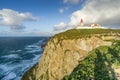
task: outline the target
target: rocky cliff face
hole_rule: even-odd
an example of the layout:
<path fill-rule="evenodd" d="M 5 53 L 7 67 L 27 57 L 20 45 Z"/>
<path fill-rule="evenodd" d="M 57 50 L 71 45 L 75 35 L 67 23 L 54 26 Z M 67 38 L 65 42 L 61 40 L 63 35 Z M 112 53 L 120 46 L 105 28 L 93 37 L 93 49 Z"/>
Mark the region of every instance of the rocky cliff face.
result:
<path fill-rule="evenodd" d="M 82 60 L 80 64 L 75 68 L 74 69 L 70 75 L 66 75 L 63 79 L 64 80 L 120 80 L 120 40 L 115 40 L 111 46 L 104 46 L 98 47 L 95 49 L 91 51 L 90 52 L 88 56 L 83 60 Z"/>
<path fill-rule="evenodd" d="M 105 39 L 109 36 L 104 37 L 106 36 L 103 37 L 103 35 L 92 35 L 92 36 L 75 38 L 73 39 L 64 39 L 61 37 L 59 38 L 55 36 L 49 40 L 49 41 L 46 46 L 43 54 L 38 64 L 32 68 L 27 72 L 25 74 L 22 79 L 23 80 L 61 80 L 65 75 L 69 75 L 78 64 L 85 58 L 90 54 L 87 53 L 94 49 L 100 46 L 108 46 L 112 45 L 112 44 L 111 40 L 115 39 L 115 37 L 114 35 L 110 35 L 109 38 L 109 40 Z"/>

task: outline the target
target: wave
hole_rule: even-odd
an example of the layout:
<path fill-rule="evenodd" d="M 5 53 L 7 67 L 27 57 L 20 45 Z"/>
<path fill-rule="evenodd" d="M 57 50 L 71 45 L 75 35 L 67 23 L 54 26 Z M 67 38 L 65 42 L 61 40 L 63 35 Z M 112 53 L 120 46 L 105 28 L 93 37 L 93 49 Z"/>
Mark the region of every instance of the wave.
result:
<path fill-rule="evenodd" d="M 2 58 L 19 58 L 21 57 L 17 54 L 12 54 L 8 55 L 2 56 Z"/>
<path fill-rule="evenodd" d="M 10 53 L 15 53 L 23 51 L 21 50 L 14 50 L 10 51 Z"/>

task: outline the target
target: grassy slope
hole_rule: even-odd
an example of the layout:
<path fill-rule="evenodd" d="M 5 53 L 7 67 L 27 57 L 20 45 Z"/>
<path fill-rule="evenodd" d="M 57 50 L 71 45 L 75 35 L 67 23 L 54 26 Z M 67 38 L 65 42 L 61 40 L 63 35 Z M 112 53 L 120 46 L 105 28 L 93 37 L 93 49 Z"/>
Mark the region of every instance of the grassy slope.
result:
<path fill-rule="evenodd" d="M 120 32 L 119 28 L 118 30 L 114 29 L 73 29 L 66 31 L 55 35 L 53 38 L 56 37 L 60 39 L 74 39 L 82 37 L 86 37 L 87 36 L 88 37 L 94 34 L 102 34 L 107 35 L 107 33 L 120 33 Z"/>
<path fill-rule="evenodd" d="M 92 79 L 97 80 L 116 80 L 115 73 L 113 67 L 116 68 L 119 66 L 120 68 L 120 41 L 115 41 L 113 45 L 110 47 L 103 46 L 96 49 L 90 52 L 90 55 L 81 62 L 73 71 L 70 75 L 64 77 L 63 80 L 88 80 Z"/>

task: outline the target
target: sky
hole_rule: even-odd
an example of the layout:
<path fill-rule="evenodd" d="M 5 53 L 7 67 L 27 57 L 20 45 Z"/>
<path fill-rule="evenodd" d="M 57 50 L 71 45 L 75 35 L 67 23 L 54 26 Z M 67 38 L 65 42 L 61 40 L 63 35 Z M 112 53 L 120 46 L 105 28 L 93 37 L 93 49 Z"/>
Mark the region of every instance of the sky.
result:
<path fill-rule="evenodd" d="M 79 24 L 81 18 L 83 19 L 85 24 L 97 23 L 108 28 L 120 28 L 120 0 L 8 0 L 1 0 L 0 3 L 0 36 L 50 36 L 60 32 L 63 31 L 74 28 L 75 26 Z"/>

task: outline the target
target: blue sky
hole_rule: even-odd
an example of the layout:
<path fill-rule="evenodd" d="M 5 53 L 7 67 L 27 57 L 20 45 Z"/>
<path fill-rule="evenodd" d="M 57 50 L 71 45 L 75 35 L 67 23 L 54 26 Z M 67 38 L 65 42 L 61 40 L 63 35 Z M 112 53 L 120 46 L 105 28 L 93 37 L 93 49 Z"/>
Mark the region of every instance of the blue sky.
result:
<path fill-rule="evenodd" d="M 23 36 L 26 35 L 30 35 L 36 31 L 40 32 L 36 35 L 40 35 L 38 34 L 40 33 L 44 33 L 43 34 L 48 32 L 48 33 L 52 31 L 53 31 L 53 29 L 54 25 L 59 24 L 61 22 L 65 22 L 65 23 L 69 22 L 69 18 L 72 12 L 81 8 L 82 4 L 85 1 L 80 2 L 80 4 L 64 3 L 64 1 L 62 0 L 8 0 L 10 1 L 6 0 L 1 0 L 0 3 L 0 10 L 7 9 L 8 9 L 19 12 L 19 13 L 23 13 L 28 12 L 32 14 L 32 16 L 36 17 L 38 19 L 35 21 L 30 21 L 22 22 L 22 25 L 25 25 L 25 29 L 22 31 L 15 31 L 10 29 L 9 25 L 5 26 L 7 25 L 0 25 L 0 35 L 12 35 L 14 34 L 15 36 L 19 35 L 23 35 Z M 69 8 L 71 9 L 67 9 L 62 13 L 60 13 L 59 10 L 63 8 Z M 23 34 L 23 33 L 27 33 L 28 34 Z M 29 33 L 30 31 L 31 33 Z M 8 33 L 10 34 L 7 34 Z"/>
<path fill-rule="evenodd" d="M 65 31 L 63 30 L 70 29 L 68 27 L 74 26 L 78 24 L 80 19 L 83 18 L 86 23 L 99 23 L 105 26 L 114 27 L 115 25 L 118 29 L 120 24 L 119 23 L 119 17 L 115 18 L 120 14 L 118 14 L 120 10 L 117 5 L 119 5 L 120 1 L 119 0 L 115 0 L 112 2 L 113 0 L 105 0 L 107 1 L 101 0 L 60 0 L 8 0 L 1 0 L 0 3 L 0 36 L 43 36 L 50 35 L 56 33 L 60 31 Z M 113 13 L 112 10 L 116 11 L 116 13 Z M 99 18 L 103 16 L 105 17 L 103 18 Z M 111 14 L 108 14 L 108 10 L 109 12 Z M 114 19 L 113 17 L 114 14 Z M 111 21 L 114 20 L 113 22 Z M 93 18 L 94 17 L 96 18 Z"/>

